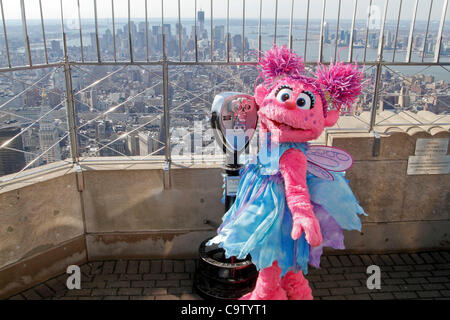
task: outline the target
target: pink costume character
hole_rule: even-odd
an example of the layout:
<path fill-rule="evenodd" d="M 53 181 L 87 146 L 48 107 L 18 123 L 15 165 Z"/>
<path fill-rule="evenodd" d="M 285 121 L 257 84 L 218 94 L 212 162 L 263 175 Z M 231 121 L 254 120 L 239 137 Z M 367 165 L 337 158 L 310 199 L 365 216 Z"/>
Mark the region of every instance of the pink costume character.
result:
<path fill-rule="evenodd" d="M 304 275 L 308 270 L 308 264 L 319 268 L 323 245 L 338 249 L 344 249 L 342 229 L 360 230 L 361 226 L 358 214 L 365 214 L 353 194 L 343 173 L 352 163 L 351 156 L 338 148 L 310 146 L 307 142 L 318 138 L 326 127 L 331 127 L 337 122 L 342 106 L 350 108 L 361 91 L 363 74 L 356 65 L 339 63 L 318 66 L 314 78 L 306 77 L 302 58 L 285 47 L 274 47 L 267 52 L 259 63 L 259 71 L 265 81 L 254 90 L 260 124 L 260 151 L 255 161 L 247 163 L 242 172 L 235 203 L 225 215 L 217 235 L 208 244 L 215 243 L 224 248 L 227 257 L 234 256 L 243 259 L 250 253 L 253 262 L 260 271 L 256 287 L 241 299 L 286 299 L 299 300 L 312 299 L 311 289 Z"/>

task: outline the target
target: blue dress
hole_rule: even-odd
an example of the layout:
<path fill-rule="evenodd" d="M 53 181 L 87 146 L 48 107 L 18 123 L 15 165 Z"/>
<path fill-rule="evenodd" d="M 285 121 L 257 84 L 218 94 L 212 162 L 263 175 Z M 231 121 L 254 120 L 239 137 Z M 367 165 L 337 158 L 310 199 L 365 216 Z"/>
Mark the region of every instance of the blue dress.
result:
<path fill-rule="evenodd" d="M 294 148 L 304 152 L 308 147 L 308 143 L 283 143 L 275 148 L 274 142 L 268 142 L 266 149 L 260 151 L 256 159 L 251 159 L 240 173 L 241 177 L 235 203 L 224 215 L 216 236 L 207 243 L 207 245 L 217 244 L 224 249 L 227 258 L 233 256 L 243 260 L 250 253 L 252 261 L 259 270 L 271 266 L 273 262 L 277 260 L 283 275 L 290 271 L 297 272 L 301 269 L 305 275 L 308 271 L 308 264 L 318 267 L 323 246 L 329 246 L 339 250 L 344 248 L 342 229 L 353 230 L 360 230 L 362 225 L 357 214 L 365 214 L 353 194 L 343 173 L 332 173 L 334 181 L 323 180 L 307 173 L 307 184 L 316 217 L 319 221 L 323 238 L 322 246 L 312 248 L 307 242 L 304 234 L 297 240 L 291 239 L 292 221 L 292 215 L 286 201 L 284 181 L 279 170 L 279 159 L 285 151 Z"/>

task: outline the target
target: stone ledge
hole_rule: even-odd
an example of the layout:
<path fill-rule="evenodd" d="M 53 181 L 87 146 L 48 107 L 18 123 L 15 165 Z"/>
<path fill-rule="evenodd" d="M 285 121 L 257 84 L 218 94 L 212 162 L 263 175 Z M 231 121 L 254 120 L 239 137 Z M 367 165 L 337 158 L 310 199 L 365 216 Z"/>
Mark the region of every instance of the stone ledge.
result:
<path fill-rule="evenodd" d="M 52 278 L 59 274 L 64 273 L 69 265 L 80 265 L 87 262 L 87 255 L 84 236 L 82 236 L 66 242 L 58 246 L 36 255 L 12 264 L 0 269 L 0 299 L 5 298 L 19 292 Z"/>
<path fill-rule="evenodd" d="M 388 134 L 380 134 L 381 139 L 380 152 L 378 156 L 373 156 L 374 134 L 366 132 L 358 133 L 348 133 L 330 132 L 328 135 L 328 145 L 330 145 L 344 149 L 352 155 L 354 160 L 361 161 L 399 160 L 408 160 L 409 155 L 414 155 L 416 139 L 421 138 L 445 138 L 450 137 L 450 131 L 445 131 L 432 135 L 426 132 L 417 132 L 411 135 L 403 132 L 395 132 Z"/>

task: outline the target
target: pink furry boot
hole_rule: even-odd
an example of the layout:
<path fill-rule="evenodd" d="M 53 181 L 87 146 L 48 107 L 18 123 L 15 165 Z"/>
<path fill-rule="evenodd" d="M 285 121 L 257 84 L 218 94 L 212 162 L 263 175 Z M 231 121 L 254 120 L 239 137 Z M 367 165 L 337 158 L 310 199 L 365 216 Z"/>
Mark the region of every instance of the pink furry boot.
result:
<path fill-rule="evenodd" d="M 312 300 L 313 298 L 312 293 L 307 280 L 304 277 L 301 271 L 297 273 L 290 271 L 282 278 L 281 283 L 282 287 L 285 291 L 289 300 Z"/>
<path fill-rule="evenodd" d="M 260 271 L 257 281 L 256 285 L 253 291 L 240 298 L 240 300 L 287 300 L 287 296 L 286 293 L 280 285 L 280 280 L 281 270 L 278 265 L 276 260 L 271 267 L 268 267 Z"/>

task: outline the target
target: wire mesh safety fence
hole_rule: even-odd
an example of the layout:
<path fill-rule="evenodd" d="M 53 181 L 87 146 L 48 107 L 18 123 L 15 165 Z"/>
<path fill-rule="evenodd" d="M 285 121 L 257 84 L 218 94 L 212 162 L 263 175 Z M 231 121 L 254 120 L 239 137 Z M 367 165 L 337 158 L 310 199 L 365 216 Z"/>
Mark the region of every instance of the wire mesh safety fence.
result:
<path fill-rule="evenodd" d="M 329 63 L 336 60 L 359 63 L 364 66 L 366 86 L 352 113 L 344 115 L 333 130 L 356 130 L 369 131 L 395 125 L 416 125 L 429 127 L 449 124 L 449 102 L 448 87 L 450 51 L 448 0 L 321 0 L 245 0 L 233 1 L 199 0 L 67 0 L 58 2 L 46 0 L 0 0 L 0 131 L 0 176 L 18 177 L 28 169 L 59 161 L 80 162 L 95 159 L 147 160 L 157 158 L 168 162 L 189 144 L 189 154 L 195 153 L 196 138 L 200 133 L 202 148 L 213 148 L 213 139 L 208 132 L 208 112 L 215 94 L 221 91 L 237 91 L 252 93 L 257 75 L 254 66 L 263 50 L 268 49 L 274 43 L 288 46 L 304 57 L 308 68 L 313 68 L 317 62 Z"/>

